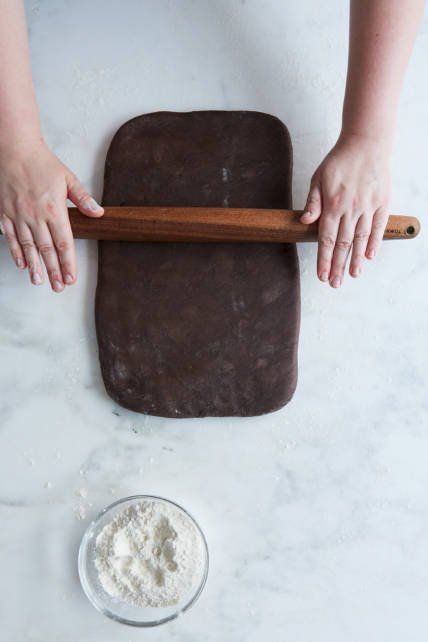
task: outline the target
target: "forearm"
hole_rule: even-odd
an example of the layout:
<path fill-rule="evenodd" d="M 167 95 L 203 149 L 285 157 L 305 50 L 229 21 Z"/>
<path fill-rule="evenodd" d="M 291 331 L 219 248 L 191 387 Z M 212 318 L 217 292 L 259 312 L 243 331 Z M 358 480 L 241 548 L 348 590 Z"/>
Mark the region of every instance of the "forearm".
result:
<path fill-rule="evenodd" d="M 40 138 L 41 132 L 38 112 L 31 73 L 28 44 L 24 9 L 22 0 L 0 0 L 0 148 L 11 143 L 15 145 L 25 144 L 29 140 Z"/>
<path fill-rule="evenodd" d="M 342 133 L 346 135 L 358 135 L 384 140 L 387 145 L 391 145 L 394 129 L 398 101 L 405 70 L 411 51 L 423 10 L 424 0 L 351 0 L 348 72 L 343 112 Z"/>

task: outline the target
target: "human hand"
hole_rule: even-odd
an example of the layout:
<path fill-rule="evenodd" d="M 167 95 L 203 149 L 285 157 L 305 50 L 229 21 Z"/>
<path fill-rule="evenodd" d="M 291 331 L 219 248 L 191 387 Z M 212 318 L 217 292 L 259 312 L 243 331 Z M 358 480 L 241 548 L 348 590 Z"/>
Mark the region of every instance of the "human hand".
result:
<path fill-rule="evenodd" d="M 319 220 L 317 272 L 320 280 L 336 288 L 341 287 L 349 254 L 351 253 L 349 272 L 355 278 L 361 274 L 364 258 L 373 259 L 379 249 L 388 218 L 387 210 L 390 188 L 389 155 L 389 144 L 375 139 L 358 135 L 341 135 L 335 145 L 313 175 L 309 194 L 301 221 L 306 224 Z"/>
<path fill-rule="evenodd" d="M 52 289 L 56 292 L 62 292 L 65 286 L 75 283 L 77 274 L 74 244 L 66 202 L 68 197 L 84 215 L 91 217 L 99 217 L 103 215 L 103 210 L 82 186 L 74 175 L 50 150 L 41 139 L 28 145 L 24 149 L 11 146 L 0 149 L 0 224 L 6 237 L 11 255 L 18 268 L 28 269 L 31 282 L 35 285 L 41 285 L 44 280 L 42 258 Z"/>

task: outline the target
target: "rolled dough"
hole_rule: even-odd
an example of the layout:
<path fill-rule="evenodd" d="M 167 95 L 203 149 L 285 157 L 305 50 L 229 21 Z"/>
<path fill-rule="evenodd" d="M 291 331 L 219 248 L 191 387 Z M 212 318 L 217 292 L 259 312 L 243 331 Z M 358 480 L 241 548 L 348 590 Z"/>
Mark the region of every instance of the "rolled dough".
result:
<path fill-rule="evenodd" d="M 298 261 L 295 245 L 250 244 L 133 243 L 99 242 L 99 267 L 96 300 L 96 325 L 102 374 L 108 394 L 121 405 L 138 412 L 166 417 L 250 416 L 278 410 L 291 399 L 296 386 L 300 301 Z M 158 112 L 137 117 L 123 125 L 114 136 L 106 160 L 103 203 L 107 205 L 211 206 L 291 208 L 292 147 L 287 129 L 277 118 L 257 112 L 202 111 L 186 113 Z"/>

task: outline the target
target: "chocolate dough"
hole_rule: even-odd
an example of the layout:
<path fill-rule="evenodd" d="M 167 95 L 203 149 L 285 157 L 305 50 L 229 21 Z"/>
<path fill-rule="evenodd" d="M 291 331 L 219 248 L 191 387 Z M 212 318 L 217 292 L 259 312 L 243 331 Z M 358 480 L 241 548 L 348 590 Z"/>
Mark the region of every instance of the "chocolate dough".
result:
<path fill-rule="evenodd" d="M 291 399 L 296 385 L 300 302 L 298 261 L 295 245 L 250 244 L 137 243 L 104 241 L 99 243 L 99 267 L 96 300 L 96 325 L 102 374 L 108 394 L 122 406 L 142 413 L 167 417 L 250 416 L 278 410 Z M 210 206 L 269 208 L 291 208 L 292 149 L 287 128 L 277 118 L 257 112 L 202 111 L 186 113 L 158 112 L 137 117 L 123 125 L 114 137 L 107 155 L 103 201 L 105 205 Z"/>

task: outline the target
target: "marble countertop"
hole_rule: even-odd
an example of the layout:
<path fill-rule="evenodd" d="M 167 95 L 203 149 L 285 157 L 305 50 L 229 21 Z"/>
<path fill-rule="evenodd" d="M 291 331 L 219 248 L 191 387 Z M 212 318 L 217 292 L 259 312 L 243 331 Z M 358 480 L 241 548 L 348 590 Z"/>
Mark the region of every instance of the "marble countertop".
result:
<path fill-rule="evenodd" d="M 378 260 L 367 268 L 362 278 L 335 292 L 315 280 L 315 246 L 299 246 L 302 272 L 302 315 L 299 385 L 293 402 L 279 413 L 253 419 L 167 420 L 138 415 L 117 407 L 104 391 L 98 366 L 93 314 L 97 244 L 78 241 L 79 283 L 60 296 L 31 286 L 10 262 L 4 243 L 0 243 L 0 617 L 4 642 L 135 642 L 139 640 L 189 642 L 343 642 L 423 642 L 428 625 L 428 446 L 427 243 L 425 230 L 416 241 L 385 244 Z M 316 1 L 234 0 L 153 0 L 106 3 L 99 0 L 27 0 L 33 69 L 46 137 L 53 149 L 99 197 L 106 148 L 117 127 L 133 115 L 163 109 L 254 109 L 276 114 L 289 126 L 295 149 L 294 195 L 296 208 L 303 205 L 310 174 L 335 139 L 339 123 L 346 62 L 347 3 L 335 0 L 322 9 Z M 120 497 L 137 493 L 157 493 L 179 502 L 194 514 L 207 535 L 212 564 L 207 586 L 197 605 L 180 620 L 154 630 L 137 631 L 109 621 L 92 608 L 79 586 L 76 561 L 79 542 L 86 525 L 101 508 Z M 428 90 L 425 82 L 428 29 L 427 16 L 418 37 L 401 102 L 393 168 L 393 211 L 425 216 L 427 200 L 426 157 Z"/>

